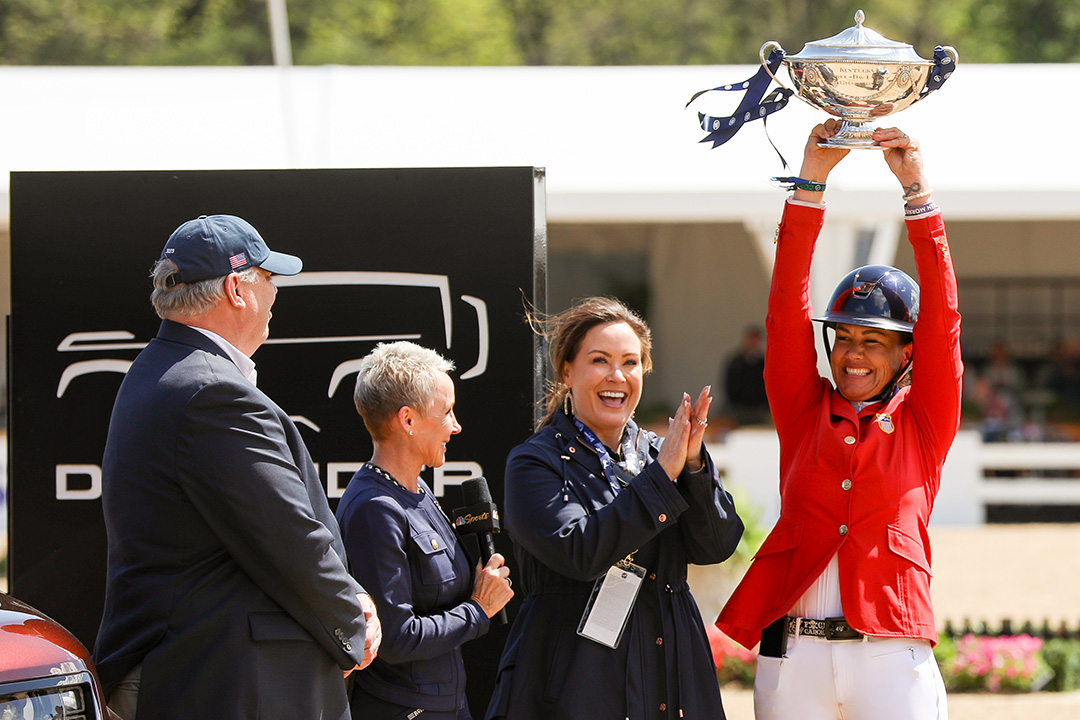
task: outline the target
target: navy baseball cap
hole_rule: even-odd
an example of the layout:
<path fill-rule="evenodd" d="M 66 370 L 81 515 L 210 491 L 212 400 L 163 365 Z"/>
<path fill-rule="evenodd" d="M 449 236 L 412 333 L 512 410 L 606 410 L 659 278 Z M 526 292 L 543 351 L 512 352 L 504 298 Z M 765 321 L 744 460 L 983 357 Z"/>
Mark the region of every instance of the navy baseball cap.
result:
<path fill-rule="evenodd" d="M 295 256 L 271 251 L 253 226 L 241 218 L 231 215 L 204 215 L 184 223 L 171 234 L 159 259 L 168 259 L 177 265 L 176 282 L 188 283 L 220 277 L 254 267 L 279 275 L 294 275 L 302 271 L 302 260 Z"/>

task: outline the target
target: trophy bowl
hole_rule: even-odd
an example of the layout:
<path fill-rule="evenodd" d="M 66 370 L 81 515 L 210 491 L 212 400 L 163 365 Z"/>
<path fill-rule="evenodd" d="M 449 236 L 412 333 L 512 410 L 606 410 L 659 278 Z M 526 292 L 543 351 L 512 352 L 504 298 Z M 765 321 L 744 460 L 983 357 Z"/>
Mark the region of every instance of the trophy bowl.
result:
<path fill-rule="evenodd" d="M 806 43 L 802 51 L 796 55 L 783 57 L 782 63 L 786 66 L 797 97 L 809 104 L 843 120 L 840 131 L 819 146 L 847 149 L 881 149 L 873 140 L 874 121 L 905 109 L 927 95 L 924 90 L 936 64 L 920 57 L 910 44 L 890 40 L 863 25 L 864 13 L 860 9 L 855 15 L 855 26 L 827 39 Z M 778 42 L 768 41 L 758 51 L 762 65 L 775 81 L 786 87 L 769 69 L 766 57 L 773 50 L 784 51 Z M 954 47 L 941 47 L 955 67 L 958 58 Z"/>

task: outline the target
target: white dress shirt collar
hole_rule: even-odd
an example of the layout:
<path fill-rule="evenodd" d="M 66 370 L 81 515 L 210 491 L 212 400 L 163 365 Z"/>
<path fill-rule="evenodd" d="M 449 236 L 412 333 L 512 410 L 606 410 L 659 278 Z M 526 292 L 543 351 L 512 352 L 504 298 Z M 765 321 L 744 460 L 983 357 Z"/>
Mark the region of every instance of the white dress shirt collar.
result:
<path fill-rule="evenodd" d="M 204 328 L 189 326 L 203 334 L 218 345 L 236 365 L 243 375 L 253 383 L 251 384 L 257 384 L 257 373 L 255 364 L 249 357 L 245 355 L 233 345 L 221 336 Z"/>

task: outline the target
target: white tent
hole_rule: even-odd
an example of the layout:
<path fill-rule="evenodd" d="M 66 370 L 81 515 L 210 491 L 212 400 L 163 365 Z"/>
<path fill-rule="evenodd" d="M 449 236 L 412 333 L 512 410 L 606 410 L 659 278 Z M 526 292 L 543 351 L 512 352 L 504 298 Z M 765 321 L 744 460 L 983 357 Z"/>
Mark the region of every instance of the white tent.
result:
<path fill-rule="evenodd" d="M 6 104 L 0 119 L 0 240 L 8 233 L 8 171 L 245 169 L 374 167 L 533 166 L 546 168 L 547 220 L 575 242 L 583 223 L 625 228 L 648 223 L 651 306 L 659 371 L 651 386 L 667 398 L 691 381 L 715 379 L 716 361 L 736 344 L 743 324 L 760 321 L 783 193 L 768 177 L 785 172 L 760 120 L 747 125 L 724 147 L 709 149 L 696 114 L 729 115 L 740 99 L 732 93 L 709 93 L 684 108 L 695 91 L 750 78 L 755 65 L 658 67 L 418 67 L 0 68 L 0 93 Z M 1029 220 L 1080 221 L 1080 154 L 1070 132 L 1080 121 L 1080 65 L 964 65 L 961 47 L 960 65 L 942 89 L 887 121 L 922 139 L 936 198 L 951 223 Z M 820 306 L 834 282 L 851 268 L 857 247 L 871 247 L 870 262 L 893 263 L 901 230 L 901 190 L 876 150 L 853 151 L 830 177 L 828 220 L 814 264 L 814 300 Z M 998 258 L 990 273 L 1080 273 L 1080 248 L 1063 238 L 1016 261 L 1021 239 L 1000 236 L 995 250 L 987 250 L 981 232 L 974 232 L 979 248 L 956 258 Z M 794 99 L 786 109 L 768 118 L 768 134 L 796 172 L 808 130 L 828 116 Z M 695 353 L 684 353 L 684 344 L 706 318 L 711 325 Z"/>
<path fill-rule="evenodd" d="M 744 79 L 756 71 L 753 66 L 477 68 L 327 67 L 160 68 L 0 68 L 0 93 L 6 104 L 0 119 L 4 148 L 0 155 L 0 226 L 6 226 L 7 172 L 11 170 L 111 170 L 534 165 L 547 168 L 548 214 L 550 222 L 737 220 L 776 213 L 778 191 L 767 178 L 783 171 L 758 122 L 748 125 L 730 142 L 715 151 L 697 142 L 704 134 L 696 124 L 696 110 L 726 116 L 738 103 L 733 93 L 710 93 L 683 109 L 694 91 Z M 1080 65 L 964 65 L 962 55 L 958 69 L 942 89 L 907 111 L 886 119 L 923 140 L 938 200 L 948 206 L 950 219 L 1080 218 L 1080 177 L 1074 165 L 1080 154 L 1071 132 L 1080 120 Z M 863 151 L 845 161 L 830 183 L 833 213 L 895 214 L 898 189 L 887 170 L 867 166 L 879 162 L 876 151 Z M 796 171 L 807 130 L 827 115 L 795 100 L 768 120 L 769 135 Z"/>

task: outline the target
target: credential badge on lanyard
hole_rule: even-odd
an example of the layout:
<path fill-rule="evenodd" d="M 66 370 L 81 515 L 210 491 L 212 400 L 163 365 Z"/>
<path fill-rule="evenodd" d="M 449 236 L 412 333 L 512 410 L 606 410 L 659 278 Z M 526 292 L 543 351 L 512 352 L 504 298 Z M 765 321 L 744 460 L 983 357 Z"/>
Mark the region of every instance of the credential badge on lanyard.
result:
<path fill-rule="evenodd" d="M 646 573 L 646 568 L 632 563 L 634 552 L 608 569 L 604 576 L 597 579 L 576 633 L 581 636 L 612 648 L 617 648 Z"/>

